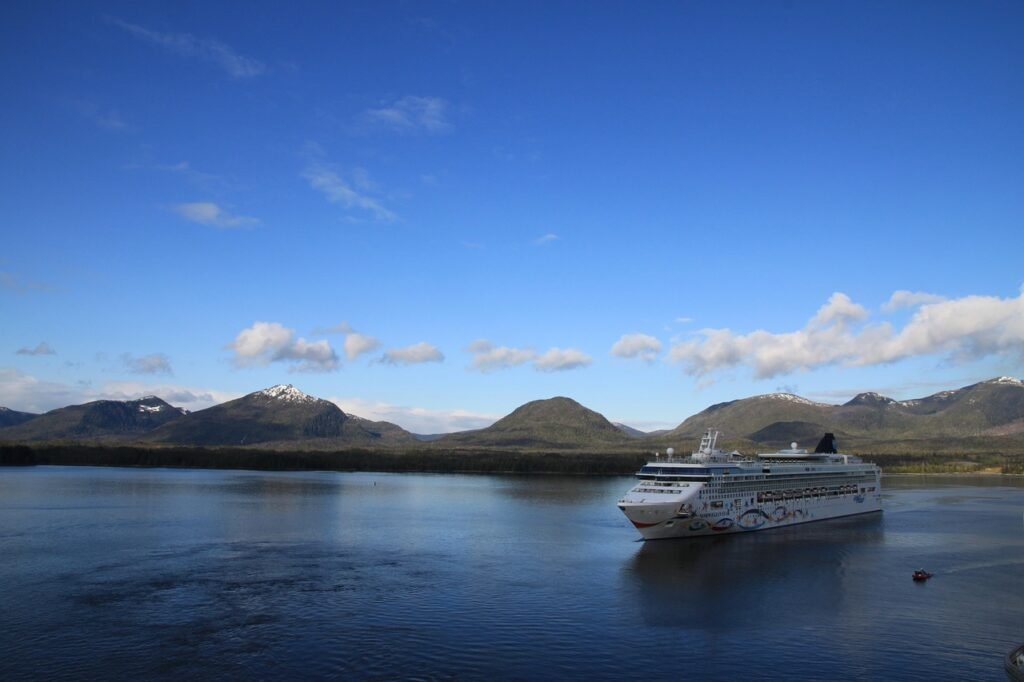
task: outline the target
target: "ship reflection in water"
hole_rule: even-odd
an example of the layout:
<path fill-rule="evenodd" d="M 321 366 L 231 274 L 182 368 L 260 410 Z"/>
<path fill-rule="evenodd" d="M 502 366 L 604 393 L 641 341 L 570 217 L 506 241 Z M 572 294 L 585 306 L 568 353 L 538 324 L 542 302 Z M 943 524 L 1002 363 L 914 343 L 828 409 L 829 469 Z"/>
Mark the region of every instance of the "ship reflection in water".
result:
<path fill-rule="evenodd" d="M 874 514 L 777 529 L 759 533 L 678 540 L 643 542 L 623 573 L 639 597 L 643 620 L 650 625 L 705 630 L 729 630 L 768 623 L 797 627 L 828 622 L 852 594 L 857 594 L 859 577 L 852 567 L 870 546 L 883 543 L 883 516 Z"/>

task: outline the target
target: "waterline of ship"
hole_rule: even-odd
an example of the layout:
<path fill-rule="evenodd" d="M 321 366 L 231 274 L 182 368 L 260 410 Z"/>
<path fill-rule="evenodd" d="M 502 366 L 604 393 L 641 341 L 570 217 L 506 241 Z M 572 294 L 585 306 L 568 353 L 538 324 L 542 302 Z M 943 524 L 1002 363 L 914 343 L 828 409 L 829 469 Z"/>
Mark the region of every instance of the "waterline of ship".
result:
<path fill-rule="evenodd" d="M 689 537 L 760 530 L 840 517 L 882 511 L 881 468 L 858 457 L 837 453 L 832 435 L 827 433 L 813 453 L 800 449 L 793 442 L 791 448 L 750 458 L 716 449 L 717 431 L 707 430 L 697 451 L 685 458 L 677 458 L 671 450 L 642 467 L 637 474 L 638 483 L 618 501 L 618 506 L 645 539 Z"/>

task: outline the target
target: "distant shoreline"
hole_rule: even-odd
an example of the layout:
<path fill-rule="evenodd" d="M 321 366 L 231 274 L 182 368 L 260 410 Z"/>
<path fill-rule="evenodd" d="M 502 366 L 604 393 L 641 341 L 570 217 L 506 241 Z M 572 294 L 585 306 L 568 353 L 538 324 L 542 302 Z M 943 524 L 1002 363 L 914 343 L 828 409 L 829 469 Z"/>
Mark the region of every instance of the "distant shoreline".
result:
<path fill-rule="evenodd" d="M 62 465 L 252 470 L 260 471 L 358 471 L 390 473 L 443 473 L 609 475 L 631 475 L 650 459 L 646 452 L 478 448 L 455 449 L 421 448 L 318 450 L 293 451 L 250 448 L 150 447 L 113 445 L 49 444 L 23 445 L 0 444 L 0 466 Z M 919 456 L 874 454 L 863 457 L 882 466 L 884 476 L 979 476 L 989 478 L 1024 475 L 1024 465 L 1020 456 L 1004 457 L 1002 462 L 994 462 L 990 456 L 967 460 L 961 455 L 923 457 Z"/>
<path fill-rule="evenodd" d="M 1024 478 L 1024 474 L 1020 473 L 1008 473 L 997 471 L 946 472 L 898 472 L 888 473 L 883 468 L 883 477 L 946 477 L 969 478 L 973 477 L 986 478 Z"/>
<path fill-rule="evenodd" d="M 520 474 L 621 475 L 632 474 L 648 460 L 646 454 L 495 450 L 384 450 L 352 449 L 340 451 L 286 451 L 228 448 L 153 448 L 68 445 L 14 446 L 0 444 L 0 465 L 20 466 L 45 465 L 218 469 L 266 471 L 360 471 L 388 473 L 487 473 Z"/>

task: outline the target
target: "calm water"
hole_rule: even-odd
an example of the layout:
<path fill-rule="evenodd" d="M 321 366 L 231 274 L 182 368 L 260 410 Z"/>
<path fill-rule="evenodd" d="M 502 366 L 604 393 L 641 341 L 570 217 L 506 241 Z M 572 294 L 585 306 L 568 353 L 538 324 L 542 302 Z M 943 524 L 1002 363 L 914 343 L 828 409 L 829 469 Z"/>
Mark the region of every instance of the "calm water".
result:
<path fill-rule="evenodd" d="M 730 537 L 643 543 L 614 506 L 631 479 L 384 474 L 274 473 L 39 467 L 0 471 L 0 679 L 240 677 L 374 679 L 626 679 L 948 679 L 1003 680 L 1001 657 L 1024 637 L 1024 487 L 1020 482 L 886 478 L 886 513 Z M 913 584 L 909 573 L 922 565 L 937 574 L 926 584 Z"/>

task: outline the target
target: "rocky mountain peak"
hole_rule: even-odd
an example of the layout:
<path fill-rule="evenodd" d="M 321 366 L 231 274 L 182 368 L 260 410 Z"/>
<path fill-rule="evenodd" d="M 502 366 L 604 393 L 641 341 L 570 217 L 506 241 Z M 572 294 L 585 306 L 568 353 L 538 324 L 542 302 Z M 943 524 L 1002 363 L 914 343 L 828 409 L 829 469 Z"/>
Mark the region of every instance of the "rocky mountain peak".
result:
<path fill-rule="evenodd" d="M 17 411 L 0 405 L 0 428 L 17 425 L 35 418 L 36 414 Z"/>
<path fill-rule="evenodd" d="M 893 404 L 897 402 L 893 399 L 875 392 L 864 392 L 857 395 L 845 404 L 848 405 L 884 405 Z"/>
<path fill-rule="evenodd" d="M 812 405 L 818 404 L 813 401 L 791 393 L 779 392 L 775 393 L 761 395 L 755 397 L 761 399 L 786 401 L 799 404 Z"/>
<path fill-rule="evenodd" d="M 147 395 L 136 399 L 123 402 L 130 409 L 134 409 L 137 413 L 152 414 L 156 414 L 163 413 L 172 414 L 176 413 L 181 415 L 188 414 L 188 410 L 178 407 L 174 407 L 162 399 L 154 395 Z M 106 401 L 109 402 L 118 402 L 116 401 Z"/>

